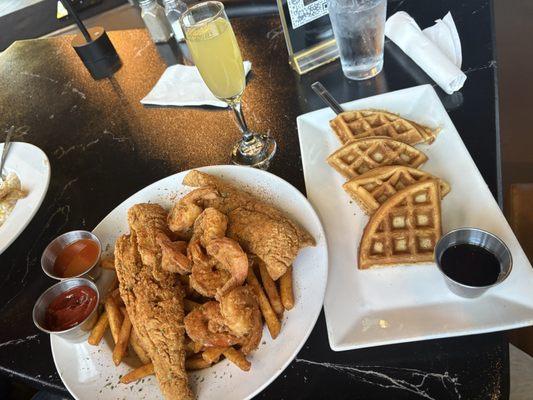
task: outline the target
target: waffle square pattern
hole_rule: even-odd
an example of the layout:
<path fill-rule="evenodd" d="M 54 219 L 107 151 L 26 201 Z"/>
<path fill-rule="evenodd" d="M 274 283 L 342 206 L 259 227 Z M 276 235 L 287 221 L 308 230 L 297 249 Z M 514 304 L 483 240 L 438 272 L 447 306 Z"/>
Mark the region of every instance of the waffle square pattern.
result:
<path fill-rule="evenodd" d="M 338 172 L 348 179 L 352 179 L 378 167 L 393 165 L 399 165 L 417 168 L 427 161 L 427 156 L 419 150 L 405 143 L 390 139 L 386 137 L 373 137 L 369 138 L 352 140 L 347 143 L 328 157 L 328 163 Z"/>
<path fill-rule="evenodd" d="M 433 261 L 434 248 L 441 235 L 441 214 L 440 201 L 441 197 L 439 180 L 434 179 L 428 179 L 399 191 L 383 203 L 379 209 L 371 217 L 363 233 L 358 254 L 358 269 L 365 269 L 405 264 L 413 264 Z"/>
<path fill-rule="evenodd" d="M 423 143 L 431 143 L 435 140 L 438 130 L 429 128 L 421 125 L 413 121 L 403 118 L 396 114 L 381 110 L 358 110 L 354 111 L 345 111 L 329 122 L 331 127 L 339 139 L 343 144 L 354 139 L 359 139 L 372 136 L 383 136 L 412 145 Z"/>
<path fill-rule="evenodd" d="M 348 181 L 343 186 L 344 190 L 356 201 L 367 214 L 371 215 L 386 201 L 391 197 L 400 191 L 414 184 L 430 179 L 438 179 L 442 198 L 451 191 L 448 183 L 424 171 L 404 166 L 387 166 L 374 169 L 366 173 Z"/>

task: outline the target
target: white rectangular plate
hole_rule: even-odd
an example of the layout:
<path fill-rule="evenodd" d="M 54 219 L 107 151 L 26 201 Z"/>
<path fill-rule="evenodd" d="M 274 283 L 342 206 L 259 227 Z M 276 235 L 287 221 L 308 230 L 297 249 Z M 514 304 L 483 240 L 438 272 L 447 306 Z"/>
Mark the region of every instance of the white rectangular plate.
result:
<path fill-rule="evenodd" d="M 447 288 L 435 264 L 363 270 L 357 269 L 357 249 L 368 218 L 341 188 L 345 179 L 326 163 L 326 157 L 339 147 L 340 143 L 329 127 L 329 122 L 335 115 L 329 108 L 299 116 L 297 121 L 304 173 L 308 197 L 320 216 L 326 232 L 329 250 L 329 276 L 324 306 L 330 345 L 333 350 L 340 351 L 380 345 L 504 330 L 533 324 L 533 271 L 528 260 L 433 88 L 429 84 L 350 102 L 344 105 L 345 109 L 385 109 L 426 125 L 442 129 L 433 145 L 418 146 L 430 159 L 420 168 L 449 181 L 452 190 L 442 201 L 443 233 L 464 226 L 478 227 L 492 232 L 501 238 L 511 250 L 514 263 L 511 274 L 503 283 L 476 299 L 464 299 L 453 294 Z"/>

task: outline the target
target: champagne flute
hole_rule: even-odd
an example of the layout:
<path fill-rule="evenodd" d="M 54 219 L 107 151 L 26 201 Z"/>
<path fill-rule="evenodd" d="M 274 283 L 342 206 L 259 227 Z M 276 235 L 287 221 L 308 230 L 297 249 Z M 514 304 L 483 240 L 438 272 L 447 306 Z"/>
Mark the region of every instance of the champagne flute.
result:
<path fill-rule="evenodd" d="M 215 97 L 226 102 L 233 112 L 243 136 L 235 145 L 231 154 L 231 159 L 234 164 L 243 165 L 260 168 L 268 168 L 269 162 L 276 152 L 276 141 L 267 135 L 251 132 L 248 128 L 241 107 L 241 99 L 246 85 L 243 63 L 239 47 L 230 23 L 226 15 L 223 4 L 217 1 L 206 1 L 192 7 L 182 14 L 180 20 L 192 58 L 204 81 Z"/>

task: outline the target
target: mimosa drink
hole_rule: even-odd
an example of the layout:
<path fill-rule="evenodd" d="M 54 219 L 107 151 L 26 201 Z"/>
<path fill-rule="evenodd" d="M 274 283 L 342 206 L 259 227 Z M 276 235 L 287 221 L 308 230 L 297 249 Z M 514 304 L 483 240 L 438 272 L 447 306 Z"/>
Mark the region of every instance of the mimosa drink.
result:
<path fill-rule="evenodd" d="M 222 18 L 217 18 L 189 29 L 186 33 L 186 40 L 193 59 L 205 83 L 215 96 L 228 102 L 239 101 L 245 87 L 245 78 L 242 57 L 233 31 L 229 21 Z"/>
<path fill-rule="evenodd" d="M 193 6 L 183 13 L 180 20 L 191 56 L 206 85 L 215 97 L 226 102 L 233 112 L 237 123 L 242 133 L 242 139 L 235 144 L 231 152 L 231 161 L 235 164 L 267 169 L 271 159 L 276 151 L 276 141 L 268 135 L 260 134 L 249 130 L 244 117 L 241 106 L 241 100 L 246 83 L 242 57 L 233 29 L 224 10 L 224 5 L 217 1 L 207 1 Z"/>

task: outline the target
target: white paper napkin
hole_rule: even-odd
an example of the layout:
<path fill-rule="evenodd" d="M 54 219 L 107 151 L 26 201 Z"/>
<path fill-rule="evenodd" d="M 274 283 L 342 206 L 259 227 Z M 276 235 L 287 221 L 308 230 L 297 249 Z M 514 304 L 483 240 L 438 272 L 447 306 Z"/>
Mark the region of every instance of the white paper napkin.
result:
<path fill-rule="evenodd" d="M 462 60 L 462 55 L 461 44 L 457 29 L 451 13 L 449 12 L 441 19 L 437 19 L 435 25 L 427 28 L 422 31 L 433 43 L 437 45 L 442 52 L 459 68 L 461 68 Z"/>
<path fill-rule="evenodd" d="M 385 35 L 397 45 L 433 79 L 448 95 L 462 88 L 467 76 L 460 70 L 462 60 L 461 47 L 458 33 L 450 12 L 441 20 L 437 20 L 435 25 L 422 31 L 414 19 L 404 12 L 400 11 L 391 16 L 386 22 Z"/>
<path fill-rule="evenodd" d="M 197 106 L 206 105 L 218 107 L 227 107 L 226 103 L 218 99 L 213 95 L 204 82 L 198 70 L 195 66 L 188 66 L 177 64 L 167 68 L 151 91 L 141 100 L 142 104 L 169 106 Z M 251 66 L 251 61 L 244 61 L 245 76 L 249 73 Z"/>

